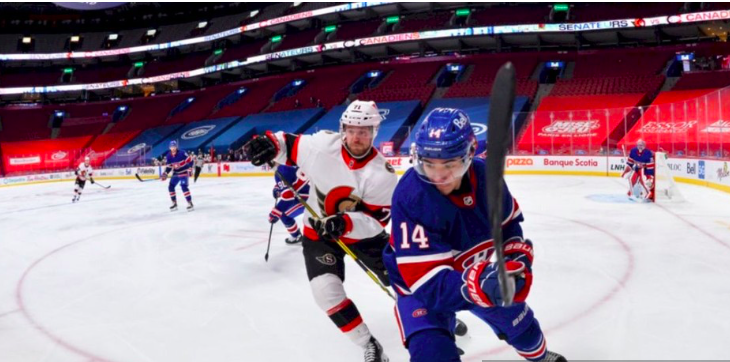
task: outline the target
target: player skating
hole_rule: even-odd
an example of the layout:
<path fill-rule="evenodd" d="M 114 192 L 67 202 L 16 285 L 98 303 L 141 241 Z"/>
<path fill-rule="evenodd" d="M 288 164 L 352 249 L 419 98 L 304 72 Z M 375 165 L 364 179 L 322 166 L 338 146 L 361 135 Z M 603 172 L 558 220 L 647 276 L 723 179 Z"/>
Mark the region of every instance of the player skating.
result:
<path fill-rule="evenodd" d="M 279 132 L 275 134 L 270 132 L 249 142 L 246 146 L 246 151 L 252 158 L 252 163 L 258 166 L 274 161 L 280 164 L 298 165 L 309 180 L 317 202 L 310 203 L 315 212 L 321 216 L 320 220 L 311 219 L 304 226 L 303 251 L 310 285 L 316 302 L 338 328 L 356 344 L 364 348 L 365 361 L 388 361 L 379 342 L 373 337 L 353 301 L 348 298 L 344 289 L 344 251 L 333 241 L 340 238 L 372 272 L 376 274 L 384 285 L 389 285 L 388 277 L 382 262 L 382 250 L 389 240 L 385 228 L 390 218 L 390 202 L 397 180 L 394 170 L 372 145 L 382 118 L 374 102 L 354 101 L 347 107 L 340 120 L 340 133 L 324 131 L 311 135 L 295 135 Z"/>
<path fill-rule="evenodd" d="M 278 176 L 284 177 L 288 183 L 292 185 L 294 189 L 304 200 L 308 200 L 309 189 L 309 185 L 307 180 L 303 173 L 299 172 L 297 167 L 293 167 L 282 165 L 277 166 L 278 173 L 275 176 L 275 185 L 273 191 L 273 196 L 277 201 L 275 206 L 271 211 L 269 215 L 269 222 L 273 224 L 281 220 L 290 236 L 285 239 L 285 243 L 292 244 L 301 242 L 302 234 L 298 226 L 295 218 L 303 213 L 303 206 L 295 197 L 293 192 L 287 187 L 285 182 Z"/>
<path fill-rule="evenodd" d="M 168 188 L 172 202 L 171 211 L 177 211 L 177 201 L 175 188 L 179 182 L 182 189 L 184 196 L 188 203 L 187 210 L 192 212 L 193 206 L 191 195 L 188 186 L 193 164 L 193 156 L 189 156 L 184 152 L 179 150 L 176 141 L 172 140 L 169 145 L 169 151 L 166 157 L 166 166 L 161 176 L 161 180 L 165 181 L 172 170 L 173 173 Z"/>
<path fill-rule="evenodd" d="M 75 170 L 76 180 L 75 178 L 74 196 L 72 200 L 73 203 L 79 201 L 85 185 L 87 178 L 94 185 L 93 173 L 93 169 L 90 164 L 90 159 L 88 156 L 84 158 L 84 160 Z"/>
<path fill-rule="evenodd" d="M 390 244 L 384 251 L 384 260 L 394 287 L 398 294 L 396 312 L 401 335 L 413 362 L 460 361 L 453 335 L 456 311 L 468 310 L 489 325 L 500 338 L 512 346 L 522 358 L 532 361 L 566 361 L 560 354 L 549 351 L 539 324 L 525 301 L 529 293 L 532 281 L 533 250 L 531 241 L 523 239 L 520 223 L 523 219 L 522 212 L 505 185 L 503 196 L 503 220 L 504 250 L 510 283 L 514 283 L 514 304 L 504 308 L 495 265 L 489 262 L 493 249 L 486 191 L 486 165 L 482 159 L 474 159 L 477 143 L 468 117 L 462 110 L 437 108 L 428 115 L 416 134 L 416 156 L 413 168 L 408 170 L 398 184 L 392 202 L 392 236 Z"/>
<path fill-rule="evenodd" d="M 632 148 L 629 154 L 624 172 L 621 177 L 623 177 L 629 174 L 629 187 L 628 196 L 633 196 L 654 202 L 654 186 L 655 164 L 654 155 L 652 151 L 646 148 L 646 143 L 641 139 L 637 141 L 636 147 Z M 640 189 L 639 194 L 635 195 L 635 189 Z"/>

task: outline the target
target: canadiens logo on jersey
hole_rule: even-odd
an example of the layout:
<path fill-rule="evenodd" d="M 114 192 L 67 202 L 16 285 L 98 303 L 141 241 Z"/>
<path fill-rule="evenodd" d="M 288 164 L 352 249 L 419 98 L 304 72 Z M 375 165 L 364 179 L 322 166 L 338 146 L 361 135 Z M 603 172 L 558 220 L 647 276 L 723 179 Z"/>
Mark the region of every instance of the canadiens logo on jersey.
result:
<path fill-rule="evenodd" d="M 334 215 L 341 212 L 357 211 L 358 205 L 363 201 L 358 197 L 352 194 L 354 188 L 347 186 L 339 186 L 332 189 L 329 193 L 325 194 L 315 187 L 318 202 L 320 209 L 324 211 L 325 216 Z"/>
<path fill-rule="evenodd" d="M 473 200 L 472 196 L 466 196 L 468 197 L 464 197 L 463 201 L 466 206 L 472 206 L 474 204 L 474 200 Z"/>

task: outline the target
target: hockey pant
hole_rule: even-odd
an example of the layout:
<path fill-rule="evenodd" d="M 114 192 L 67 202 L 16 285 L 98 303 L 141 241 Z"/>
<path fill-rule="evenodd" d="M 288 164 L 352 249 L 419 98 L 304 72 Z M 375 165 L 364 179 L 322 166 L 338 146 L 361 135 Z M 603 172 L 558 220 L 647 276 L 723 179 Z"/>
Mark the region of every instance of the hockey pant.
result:
<path fill-rule="evenodd" d="M 195 166 L 194 177 L 194 182 L 197 182 L 197 178 L 198 179 L 200 174 L 202 170 L 202 167 Z"/>
<path fill-rule="evenodd" d="M 453 333 L 456 321 L 455 313 L 449 313 L 430 311 L 414 296 L 399 296 L 395 308 L 395 314 L 402 340 L 409 352 L 411 362 L 419 362 L 442 361 L 447 362 L 460 361 Z M 518 303 L 508 307 L 500 307 L 484 308 L 475 306 L 470 312 L 489 325 L 498 337 L 511 345 L 522 358 L 532 361 L 543 359 L 547 351 L 545 340 L 539 324 L 532 311 L 526 303 Z"/>
<path fill-rule="evenodd" d="M 193 201 L 192 200 L 188 185 L 189 178 L 187 174 L 183 175 L 174 175 L 170 180 L 168 188 L 172 202 L 175 204 L 177 203 L 176 198 L 176 193 L 175 189 L 178 183 L 179 183 L 182 189 L 185 199 L 189 202 Z"/>
<path fill-rule="evenodd" d="M 75 181 L 75 183 L 74 192 L 78 200 L 78 197 L 79 199 L 85 186 L 86 180 L 81 180 L 81 179 L 77 177 Z"/>
<path fill-rule="evenodd" d="M 364 322 L 355 304 L 346 295 L 343 284 L 345 277 L 345 252 L 333 241 L 313 241 L 305 236 L 303 240 L 303 252 L 308 276 L 313 295 L 317 304 L 328 316 L 336 326 L 356 344 L 360 346 L 365 346 L 371 337 L 370 331 Z M 390 282 L 382 260 L 382 250 L 389 240 L 389 235 L 384 232 L 377 236 L 348 245 L 352 251 L 381 281 L 384 285 L 389 286 Z"/>

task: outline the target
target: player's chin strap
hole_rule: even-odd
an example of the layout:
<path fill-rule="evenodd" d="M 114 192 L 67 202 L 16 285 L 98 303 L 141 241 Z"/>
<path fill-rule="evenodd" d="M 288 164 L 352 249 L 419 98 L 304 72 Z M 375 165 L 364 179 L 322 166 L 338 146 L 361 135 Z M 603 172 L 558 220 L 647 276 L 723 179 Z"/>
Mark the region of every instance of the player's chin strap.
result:
<path fill-rule="evenodd" d="M 395 300 L 395 298 L 388 288 L 381 283 L 379 279 L 375 276 L 373 272 L 368 269 L 358 257 L 354 254 L 350 248 L 339 239 L 333 241 L 335 241 L 345 253 L 349 255 L 364 272 L 392 299 Z M 314 219 L 319 220 L 320 216 L 311 208 L 305 200 L 303 200 L 299 194 L 287 179 L 283 177 L 273 163 L 269 163 L 269 165 L 277 175 L 293 193 L 298 202 L 309 212 Z"/>

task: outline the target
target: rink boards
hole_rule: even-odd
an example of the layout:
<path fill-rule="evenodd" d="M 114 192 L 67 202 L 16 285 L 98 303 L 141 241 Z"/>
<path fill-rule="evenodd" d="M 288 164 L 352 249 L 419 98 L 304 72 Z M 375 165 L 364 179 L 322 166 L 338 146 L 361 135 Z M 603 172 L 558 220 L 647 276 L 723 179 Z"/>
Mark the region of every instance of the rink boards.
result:
<path fill-rule="evenodd" d="M 624 169 L 625 161 L 624 157 L 588 156 L 508 156 L 506 164 L 506 173 L 516 175 L 567 175 L 619 177 Z M 730 193 L 730 168 L 727 161 L 683 158 L 669 158 L 667 163 L 676 181 L 708 187 Z M 268 166 L 257 167 L 248 162 L 222 162 L 204 164 L 200 177 L 227 177 L 272 176 L 273 172 Z M 115 168 L 95 170 L 96 180 L 134 179 L 137 172 L 143 178 L 158 178 L 162 170 L 160 166 L 144 167 Z M 35 183 L 69 181 L 75 178 L 73 171 L 17 176 L 0 178 L 0 187 Z M 400 175 L 410 167 L 409 157 L 395 157 L 387 159 Z"/>

